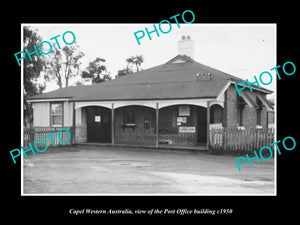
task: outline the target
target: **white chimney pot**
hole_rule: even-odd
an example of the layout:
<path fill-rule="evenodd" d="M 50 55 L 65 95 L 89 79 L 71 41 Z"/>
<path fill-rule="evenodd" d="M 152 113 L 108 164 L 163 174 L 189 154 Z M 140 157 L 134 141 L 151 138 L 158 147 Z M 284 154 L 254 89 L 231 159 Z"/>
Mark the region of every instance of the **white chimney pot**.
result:
<path fill-rule="evenodd" d="M 188 56 L 192 58 L 194 57 L 194 40 L 191 40 L 189 35 L 185 36 L 183 34 L 182 39 L 183 40 L 178 41 L 178 54 L 180 55 L 184 55 Z"/>

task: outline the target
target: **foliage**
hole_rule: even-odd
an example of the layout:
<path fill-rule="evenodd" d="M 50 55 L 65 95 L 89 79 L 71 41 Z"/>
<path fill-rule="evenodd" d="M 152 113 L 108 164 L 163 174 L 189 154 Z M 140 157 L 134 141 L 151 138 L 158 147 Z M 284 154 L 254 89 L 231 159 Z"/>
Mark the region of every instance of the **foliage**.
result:
<path fill-rule="evenodd" d="M 109 74 L 107 72 L 106 66 L 101 63 L 105 62 L 105 59 L 97 57 L 94 61 L 90 62 L 88 67 L 87 67 L 85 71 L 82 72 L 81 77 L 85 79 L 90 79 L 94 85 L 94 83 L 99 83 L 108 80 L 112 79 L 111 78 Z"/>
<path fill-rule="evenodd" d="M 37 80 L 40 76 L 44 66 L 44 60 L 43 56 L 38 57 L 34 54 L 31 55 L 32 61 L 30 61 L 29 57 L 24 57 L 24 75 L 23 84 L 24 90 L 23 88 L 24 99 L 28 98 L 27 97 L 42 93 L 46 86 L 44 81 L 44 84 L 37 84 Z M 23 51 L 25 52 L 25 49 L 28 49 L 29 53 L 35 51 L 34 46 L 42 41 L 36 30 L 34 30 L 29 26 L 24 26 L 24 32 L 23 39 L 24 47 Z M 28 102 L 24 100 L 24 122 L 32 123 L 32 108 Z"/>
<path fill-rule="evenodd" d="M 61 49 L 57 48 L 56 44 L 53 45 L 51 54 L 47 55 L 48 56 L 46 60 L 46 77 L 44 77 L 48 80 L 52 80 L 51 79 L 55 80 L 59 88 L 66 87 L 68 87 L 70 79 L 76 76 L 78 76 L 79 72 L 80 60 L 84 55 L 84 53 L 79 50 L 79 46 L 75 43 L 69 46 L 67 45 Z"/>
<path fill-rule="evenodd" d="M 132 67 L 135 65 L 136 69 L 135 72 L 137 72 L 141 70 L 140 65 L 141 67 L 141 65 L 144 61 L 144 59 L 142 55 L 138 55 L 134 56 L 129 57 L 131 58 L 126 59 L 126 61 L 133 71 Z"/>
<path fill-rule="evenodd" d="M 126 59 L 127 64 L 126 68 L 124 68 L 121 70 L 119 70 L 117 75 L 118 77 L 131 74 L 131 73 L 138 72 L 141 70 L 141 65 L 144 61 L 144 59 L 142 55 L 137 55 L 135 56 L 131 56 L 130 58 Z"/>
<path fill-rule="evenodd" d="M 24 60 L 24 97 L 35 95 L 42 92 L 45 88 L 45 83 L 44 85 L 40 85 L 34 82 L 40 77 L 40 75 L 44 65 L 44 62 L 42 57 L 38 57 L 35 55 L 31 55 L 32 61 L 29 60 L 29 57 L 25 57 Z M 33 52 L 35 50 L 34 47 L 36 44 L 42 41 L 40 36 L 38 35 L 36 31 L 32 30 L 32 28 L 27 26 L 24 26 L 24 51 L 23 49 L 24 53 L 27 48 L 29 52 Z"/>
<path fill-rule="evenodd" d="M 127 67 L 121 70 L 119 70 L 117 75 L 118 77 L 126 75 L 133 73 L 133 72 L 127 65 Z"/>

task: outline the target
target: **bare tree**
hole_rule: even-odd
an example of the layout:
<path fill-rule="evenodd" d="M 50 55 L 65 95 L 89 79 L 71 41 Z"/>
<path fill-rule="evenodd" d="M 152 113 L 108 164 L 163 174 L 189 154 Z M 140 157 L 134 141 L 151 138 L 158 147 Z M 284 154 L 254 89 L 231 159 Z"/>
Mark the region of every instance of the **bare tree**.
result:
<path fill-rule="evenodd" d="M 55 80 L 59 88 L 66 87 L 68 87 L 69 83 L 69 80 L 74 77 L 79 75 L 79 72 L 80 60 L 84 55 L 84 53 L 79 50 L 79 46 L 75 43 L 73 44 L 65 47 L 61 49 L 58 49 L 56 45 L 53 45 L 53 50 L 51 54 L 49 54 L 46 60 L 46 79 L 51 80 Z"/>

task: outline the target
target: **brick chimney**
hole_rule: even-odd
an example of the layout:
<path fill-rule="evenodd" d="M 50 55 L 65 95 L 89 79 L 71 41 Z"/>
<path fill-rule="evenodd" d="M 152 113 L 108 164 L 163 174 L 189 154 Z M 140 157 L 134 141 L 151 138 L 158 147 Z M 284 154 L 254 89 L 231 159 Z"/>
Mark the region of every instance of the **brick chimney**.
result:
<path fill-rule="evenodd" d="M 178 41 L 178 54 L 180 55 L 184 55 L 188 56 L 192 58 L 194 57 L 194 40 L 191 40 L 190 36 L 188 34 L 187 36 L 183 35 L 180 41 Z"/>

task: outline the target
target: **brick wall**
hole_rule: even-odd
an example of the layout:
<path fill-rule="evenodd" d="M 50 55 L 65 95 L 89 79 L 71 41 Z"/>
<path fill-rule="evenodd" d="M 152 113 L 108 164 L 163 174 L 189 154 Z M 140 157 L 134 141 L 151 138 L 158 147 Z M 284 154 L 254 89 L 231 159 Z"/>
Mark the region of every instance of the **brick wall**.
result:
<path fill-rule="evenodd" d="M 210 122 L 211 124 L 218 123 L 222 123 L 223 119 L 223 114 L 222 116 L 223 109 L 220 105 L 216 104 L 215 104 L 210 107 Z"/>
<path fill-rule="evenodd" d="M 155 124 L 155 121 L 150 121 L 150 125 L 148 129 L 144 127 L 144 118 L 148 118 L 151 120 L 155 119 L 155 110 L 147 107 L 138 106 L 134 106 L 135 112 L 135 120 L 136 126 L 124 126 L 124 108 L 119 108 L 115 110 L 115 143 L 138 144 L 155 144 L 155 126 L 152 125 Z"/>
<path fill-rule="evenodd" d="M 162 144 L 166 143 L 166 140 L 168 144 L 183 145 L 195 145 L 197 142 L 197 132 L 195 133 L 186 133 L 168 134 L 160 134 L 159 137 L 159 142 Z"/>
<path fill-rule="evenodd" d="M 225 104 L 226 110 L 226 117 L 225 115 L 227 127 L 236 127 L 237 125 L 237 106 L 236 108 L 237 100 L 237 92 L 233 85 L 230 85 L 226 92 Z"/>
<path fill-rule="evenodd" d="M 237 98 L 239 97 L 236 90 L 234 85 L 232 85 L 227 89 L 226 94 L 226 101 L 225 99 L 226 109 L 227 127 L 237 127 Z M 247 105 L 246 104 L 243 110 L 243 126 L 246 128 L 256 128 L 257 122 L 257 112 L 255 108 L 251 108 Z M 263 128 L 267 128 L 267 112 L 265 107 L 263 107 L 261 111 L 261 124 Z M 249 89 L 244 89 L 243 92 L 245 92 L 249 94 L 254 100 L 256 100 L 256 96 L 259 94 L 266 99 L 266 95 L 262 95 L 262 93 L 256 91 L 250 92 Z"/>
<path fill-rule="evenodd" d="M 159 131 L 160 129 L 159 142 L 162 143 L 166 143 L 180 145 L 195 145 L 197 142 L 197 118 L 198 120 L 197 111 L 197 107 L 191 105 L 190 108 L 190 116 L 187 117 L 187 123 L 185 124 L 177 125 L 177 121 L 176 121 L 178 114 L 178 105 L 167 107 L 160 109 L 160 114 Z M 196 132 L 194 133 L 179 133 L 178 128 L 179 130 L 179 126 L 187 126 L 196 127 Z M 166 127 L 166 120 L 169 125 L 171 123 L 173 128 L 171 128 L 174 132 L 168 133 L 165 132 L 166 129 L 171 129 L 168 127 Z"/>
<path fill-rule="evenodd" d="M 135 114 L 135 126 L 124 126 L 124 108 L 119 108 L 115 110 L 115 144 L 144 144 L 155 145 L 156 141 L 155 124 L 156 126 L 156 114 L 155 110 L 147 107 L 138 106 L 134 106 Z M 178 111 L 178 106 L 172 106 L 164 108 L 160 109 L 160 119 L 159 128 L 160 132 L 159 137 L 159 141 L 162 145 L 164 143 L 180 145 L 193 145 L 197 143 L 197 111 L 196 106 L 191 106 L 191 115 L 188 120 L 189 123 L 185 126 L 196 126 L 196 133 L 179 133 L 176 119 Z M 145 118 L 151 119 L 149 128 L 145 128 L 144 123 Z M 172 128 L 172 132 L 166 132 L 166 128 L 170 130 L 170 126 L 166 126 L 171 124 Z"/>

